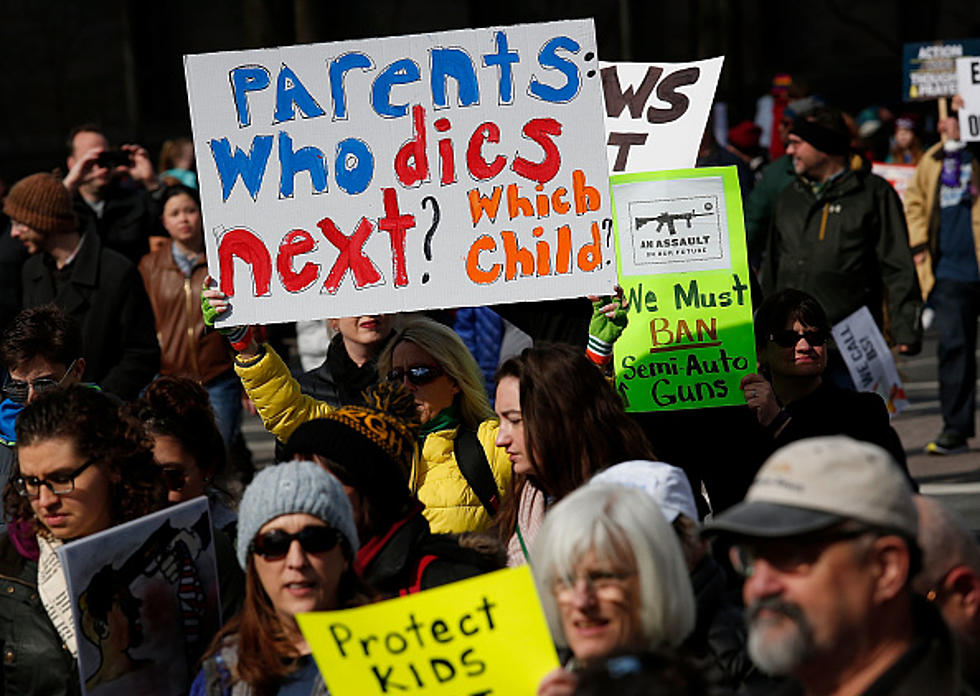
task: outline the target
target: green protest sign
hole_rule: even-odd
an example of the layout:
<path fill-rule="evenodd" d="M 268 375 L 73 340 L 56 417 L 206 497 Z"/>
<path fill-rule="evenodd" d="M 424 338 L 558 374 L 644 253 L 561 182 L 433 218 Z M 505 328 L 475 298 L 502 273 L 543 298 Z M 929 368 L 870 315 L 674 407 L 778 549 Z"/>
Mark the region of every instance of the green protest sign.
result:
<path fill-rule="evenodd" d="M 616 383 L 628 411 L 675 410 L 741 404 L 746 402 L 738 384 L 743 376 L 756 370 L 749 274 L 738 180 L 735 167 L 719 167 L 618 175 L 610 178 L 615 221 L 618 276 L 628 304 L 629 325 L 615 345 Z"/>

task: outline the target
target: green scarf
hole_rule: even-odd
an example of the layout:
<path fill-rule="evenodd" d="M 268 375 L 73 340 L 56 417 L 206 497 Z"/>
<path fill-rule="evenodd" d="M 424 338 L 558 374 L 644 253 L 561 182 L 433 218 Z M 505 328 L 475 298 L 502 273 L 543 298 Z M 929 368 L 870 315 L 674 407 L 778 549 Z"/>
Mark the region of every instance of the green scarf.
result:
<path fill-rule="evenodd" d="M 442 430 L 453 428 L 459 425 L 460 421 L 457 407 L 453 404 L 438 412 L 438 414 L 425 423 L 421 425 L 420 434 L 420 439 L 424 439 L 430 433 Z"/>

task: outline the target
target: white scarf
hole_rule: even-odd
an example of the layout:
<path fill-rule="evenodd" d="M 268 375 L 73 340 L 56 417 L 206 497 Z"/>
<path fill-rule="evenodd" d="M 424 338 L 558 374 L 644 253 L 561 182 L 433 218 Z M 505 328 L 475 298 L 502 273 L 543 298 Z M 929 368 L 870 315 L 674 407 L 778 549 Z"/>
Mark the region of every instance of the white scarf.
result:
<path fill-rule="evenodd" d="M 37 537 L 40 550 L 38 565 L 38 592 L 43 606 L 62 640 L 74 658 L 78 657 L 77 644 L 71 602 L 63 569 L 55 550 L 63 544 L 62 540 L 40 534 Z"/>

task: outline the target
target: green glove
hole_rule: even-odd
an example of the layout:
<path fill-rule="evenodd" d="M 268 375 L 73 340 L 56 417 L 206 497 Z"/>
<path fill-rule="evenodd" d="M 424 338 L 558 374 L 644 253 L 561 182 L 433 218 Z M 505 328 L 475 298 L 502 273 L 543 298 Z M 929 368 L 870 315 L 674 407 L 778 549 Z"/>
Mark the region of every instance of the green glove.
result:
<path fill-rule="evenodd" d="M 227 326 L 216 330 L 225 336 L 234 348 L 239 351 L 244 350 L 250 342 L 252 337 L 251 327 L 247 325 L 242 326 Z M 215 329 L 215 321 L 220 315 L 218 311 L 212 306 L 210 300 L 203 294 L 208 288 L 208 283 L 206 282 L 202 285 L 201 294 L 201 307 L 203 319 L 206 326 L 210 329 Z"/>
<path fill-rule="evenodd" d="M 605 312 L 599 311 L 603 307 L 618 300 L 607 296 L 593 302 L 593 314 L 589 327 L 589 337 L 586 352 L 587 357 L 598 365 L 604 365 L 612 359 L 613 345 L 620 336 L 628 323 L 627 310 L 620 305 L 615 311 L 612 317 L 608 317 Z"/>
<path fill-rule="evenodd" d="M 207 297 L 205 297 L 204 293 L 208 288 L 206 283 L 202 284 L 200 300 L 203 319 L 205 324 L 208 328 L 213 330 L 215 327 L 215 321 L 219 314 L 214 308 Z"/>

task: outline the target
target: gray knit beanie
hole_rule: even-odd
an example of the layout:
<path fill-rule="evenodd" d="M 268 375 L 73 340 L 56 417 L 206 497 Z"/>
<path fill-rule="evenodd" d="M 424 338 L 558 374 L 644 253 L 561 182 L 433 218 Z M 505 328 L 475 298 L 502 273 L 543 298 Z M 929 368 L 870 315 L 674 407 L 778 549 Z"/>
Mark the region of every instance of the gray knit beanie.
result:
<path fill-rule="evenodd" d="M 307 513 L 322 520 L 340 532 L 346 539 L 354 555 L 359 550 L 359 543 L 350 503 L 340 482 L 316 463 L 306 461 L 291 461 L 268 467 L 259 472 L 245 491 L 240 504 L 238 518 L 237 553 L 239 564 L 245 569 L 250 545 L 260 528 L 278 516 L 297 513 Z"/>

